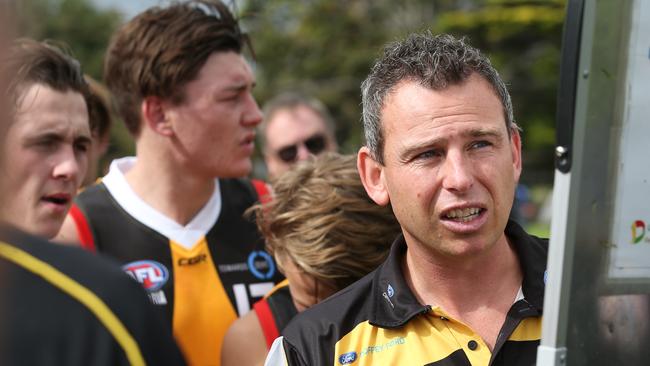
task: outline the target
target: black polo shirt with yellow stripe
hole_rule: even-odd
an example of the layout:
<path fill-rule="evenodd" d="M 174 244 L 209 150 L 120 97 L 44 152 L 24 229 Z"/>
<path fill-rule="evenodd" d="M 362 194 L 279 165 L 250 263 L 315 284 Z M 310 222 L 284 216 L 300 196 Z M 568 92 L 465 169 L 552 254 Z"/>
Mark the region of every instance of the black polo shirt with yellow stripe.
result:
<path fill-rule="evenodd" d="M 507 224 L 505 231 L 517 254 L 523 271 L 523 280 L 521 290 L 509 311 L 499 334 L 493 352 L 486 346 L 481 337 L 466 325 L 448 315 L 440 307 L 420 304 L 406 283 L 401 270 L 402 259 L 406 251 L 406 244 L 402 236 L 392 246 L 389 257 L 379 268 L 359 281 L 318 305 L 302 313 L 284 329 L 281 348 L 278 340 L 268 360 L 286 359 L 287 365 L 372 365 L 376 366 L 389 365 L 534 365 L 536 358 L 536 352 L 541 336 L 541 322 L 548 241 L 528 235 L 521 227 L 512 221 Z"/>
<path fill-rule="evenodd" d="M 23 366 L 53 366 L 57 365 L 76 366 L 127 366 L 146 365 L 179 366 L 186 365 L 183 357 L 172 336 L 171 329 L 160 319 L 141 286 L 124 273 L 116 263 L 79 249 L 54 244 L 0 224 L 0 328 L 0 365 Z"/>

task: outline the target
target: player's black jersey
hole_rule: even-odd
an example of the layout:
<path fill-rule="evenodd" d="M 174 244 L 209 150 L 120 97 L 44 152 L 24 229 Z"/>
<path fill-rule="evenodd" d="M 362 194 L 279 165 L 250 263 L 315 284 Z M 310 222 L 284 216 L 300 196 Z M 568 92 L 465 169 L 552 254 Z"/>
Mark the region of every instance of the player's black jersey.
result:
<path fill-rule="evenodd" d="M 125 365 L 185 365 L 184 360 L 172 337 L 171 330 L 155 312 L 141 287 L 124 274 L 117 264 L 77 248 L 56 245 L 9 228 L 1 228 L 0 233 L 0 301 L 0 364 L 16 366 L 26 365 L 110 366 Z"/>
<path fill-rule="evenodd" d="M 259 322 L 268 347 L 270 347 L 275 339 L 280 336 L 281 332 L 295 316 L 298 312 L 294 304 L 289 287 L 288 281 L 284 280 L 275 287 L 269 294 L 265 295 L 263 299 L 255 303 L 253 307 Z"/>
<path fill-rule="evenodd" d="M 84 245 L 118 260 L 126 272 L 143 284 L 153 302 L 173 326 L 174 334 L 191 364 L 212 364 L 220 360 L 220 348 L 225 331 L 237 317 L 248 311 L 253 303 L 260 298 L 282 279 L 271 256 L 264 249 L 264 243 L 257 230 L 253 220 L 244 218 L 244 211 L 258 201 L 256 191 L 251 181 L 240 179 L 218 180 L 217 186 L 220 196 L 220 212 L 214 225 L 202 235 L 195 235 L 197 239 L 191 246 L 182 245 L 172 237 L 179 230 L 178 237 L 182 239 L 185 232 L 193 230 L 192 226 L 175 228 L 176 223 L 167 223 L 162 219 L 152 223 L 142 223 L 150 217 L 135 218 L 119 203 L 103 182 L 86 189 L 77 197 L 76 204 L 71 211 Z"/>

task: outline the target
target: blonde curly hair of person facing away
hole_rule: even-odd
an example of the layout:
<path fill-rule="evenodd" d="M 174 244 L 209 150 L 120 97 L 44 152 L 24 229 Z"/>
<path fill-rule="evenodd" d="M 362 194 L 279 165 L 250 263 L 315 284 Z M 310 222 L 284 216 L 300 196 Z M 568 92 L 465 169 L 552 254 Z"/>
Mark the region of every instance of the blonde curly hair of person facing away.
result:
<path fill-rule="evenodd" d="M 336 289 L 342 289 L 370 272 L 383 262 L 395 237 L 400 233 L 400 227 L 394 216 L 390 206 L 380 207 L 369 198 L 360 180 L 356 165 L 356 156 L 344 156 L 332 153 L 328 153 L 296 165 L 293 169 L 280 176 L 273 184 L 274 197 L 271 202 L 253 207 L 256 214 L 258 227 L 266 239 L 267 250 L 274 255 L 280 267 L 289 259 L 298 268 L 318 281 L 329 284 Z"/>

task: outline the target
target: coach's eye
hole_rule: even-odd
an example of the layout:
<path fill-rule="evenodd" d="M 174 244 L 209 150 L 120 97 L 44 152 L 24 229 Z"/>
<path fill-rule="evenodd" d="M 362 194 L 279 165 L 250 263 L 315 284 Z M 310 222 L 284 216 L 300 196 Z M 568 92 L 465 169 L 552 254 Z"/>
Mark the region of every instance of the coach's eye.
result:
<path fill-rule="evenodd" d="M 477 141 L 471 144 L 470 148 L 473 149 L 478 149 L 490 146 L 493 144 L 488 141 L 482 140 L 481 141 Z"/>
<path fill-rule="evenodd" d="M 423 152 L 415 156 L 415 160 L 423 160 L 435 158 L 440 157 L 442 156 L 442 152 L 439 150 L 435 149 L 431 149 Z"/>

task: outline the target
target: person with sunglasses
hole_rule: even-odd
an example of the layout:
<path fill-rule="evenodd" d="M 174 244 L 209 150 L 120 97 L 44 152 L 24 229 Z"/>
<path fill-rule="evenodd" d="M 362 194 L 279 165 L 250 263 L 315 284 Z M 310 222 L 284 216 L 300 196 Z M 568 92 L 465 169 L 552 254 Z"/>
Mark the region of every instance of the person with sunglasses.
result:
<path fill-rule="evenodd" d="M 217 0 L 172 2 L 164 7 L 152 7 L 133 18 L 116 31 L 107 50 L 103 76 L 121 117 L 135 140 L 136 156 L 114 160 L 101 182 L 85 189 L 77 198 L 59 236 L 61 242 L 72 242 L 115 259 L 146 288 L 157 310 L 172 327 L 175 337 L 191 365 L 219 365 L 222 339 L 229 325 L 282 279 L 271 256 L 264 251 L 264 243 L 253 221 L 244 218 L 242 213 L 267 193 L 265 184 L 244 178 L 251 172 L 256 130 L 263 117 L 252 94 L 256 79 L 244 54 L 250 43 L 227 5 Z"/>
<path fill-rule="evenodd" d="M 354 282 L 376 268 L 386 257 L 393 239 L 400 233 L 399 224 L 389 207 L 375 205 L 365 191 L 356 168 L 356 156 L 326 153 L 306 161 L 298 163 L 294 168 L 280 176 L 273 184 L 274 199 L 266 204 L 253 206 L 257 223 L 266 240 L 268 250 L 272 253 L 288 281 L 288 286 L 280 284 L 262 300 L 255 304 L 253 310 L 233 324 L 224 338 L 222 357 L 222 366 L 251 366 L 263 364 L 268 348 L 294 316 Z"/>
<path fill-rule="evenodd" d="M 263 153 L 269 177 L 273 179 L 289 169 L 297 162 L 306 160 L 308 157 L 326 152 L 333 152 L 337 150 L 337 145 L 335 137 L 335 124 L 328 110 L 320 101 L 300 94 L 291 92 L 280 94 L 266 103 L 263 109 L 264 120 L 260 127 Z"/>

